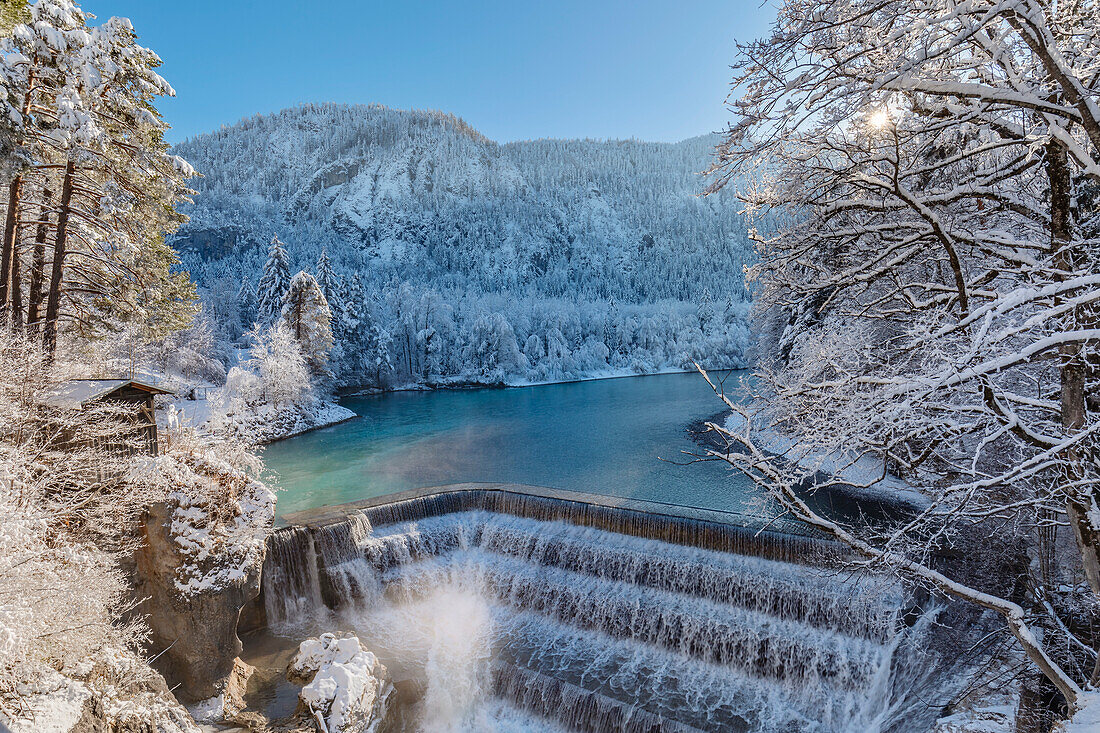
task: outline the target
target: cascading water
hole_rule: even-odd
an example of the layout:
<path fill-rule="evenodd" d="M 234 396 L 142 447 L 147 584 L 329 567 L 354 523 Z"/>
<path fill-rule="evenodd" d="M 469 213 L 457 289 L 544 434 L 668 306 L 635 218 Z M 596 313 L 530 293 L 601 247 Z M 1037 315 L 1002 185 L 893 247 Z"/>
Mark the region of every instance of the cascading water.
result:
<path fill-rule="evenodd" d="M 927 645 L 931 613 L 907 627 L 900 619 L 906 595 L 897 584 L 873 573 L 853 576 L 815 566 L 830 564 L 840 549 L 824 541 L 676 517 L 534 497 L 483 493 L 483 497 L 435 496 L 423 501 L 370 508 L 320 526 L 283 528 L 272 539 L 263 585 L 268 629 L 295 638 L 336 627 L 353 632 L 382 659 L 396 679 L 417 690 L 416 731 L 533 730 L 594 731 L 901 731 L 926 729 L 936 714 L 920 697 L 926 661 L 908 666 L 905 659 Z"/>

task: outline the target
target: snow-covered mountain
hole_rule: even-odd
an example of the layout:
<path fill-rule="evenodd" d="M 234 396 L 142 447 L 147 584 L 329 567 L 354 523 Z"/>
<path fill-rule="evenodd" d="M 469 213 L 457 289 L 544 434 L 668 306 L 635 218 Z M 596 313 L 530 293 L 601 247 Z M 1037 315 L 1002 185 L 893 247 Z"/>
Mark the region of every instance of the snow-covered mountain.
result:
<path fill-rule="evenodd" d="M 424 328 L 435 329 L 437 344 L 404 346 L 392 356 L 392 379 L 501 372 L 508 380 L 554 378 L 627 368 L 644 371 L 680 366 L 693 357 L 723 364 L 738 363 L 748 333 L 743 324 L 745 292 L 741 265 L 752 253 L 734 201 L 725 195 L 701 199 L 702 177 L 716 139 L 708 135 L 669 145 L 634 141 L 545 140 L 498 145 L 456 117 L 436 112 L 397 111 L 375 106 L 308 105 L 250 119 L 177 145 L 175 149 L 202 173 L 189 222 L 174 238 L 211 309 L 236 337 L 233 296 L 244 278 L 256 284 L 273 234 L 288 243 L 293 268 L 313 271 L 324 247 L 339 280 L 356 287 L 347 297 L 366 301 L 366 315 L 397 341 L 410 304 L 394 300 L 439 297 L 450 323 L 409 325 L 412 343 Z M 508 325 L 520 353 L 470 370 L 468 354 L 478 318 L 491 322 L 491 331 Z M 559 332 L 570 355 L 598 340 L 608 352 L 601 366 L 598 353 L 567 364 L 548 350 Z M 365 366 L 345 352 L 338 369 L 350 383 Z"/>

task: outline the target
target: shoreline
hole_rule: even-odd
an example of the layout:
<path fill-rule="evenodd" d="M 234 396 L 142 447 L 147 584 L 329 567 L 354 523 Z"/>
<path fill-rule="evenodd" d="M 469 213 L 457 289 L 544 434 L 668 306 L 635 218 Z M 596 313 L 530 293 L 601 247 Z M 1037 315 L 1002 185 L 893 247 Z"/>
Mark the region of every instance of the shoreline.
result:
<path fill-rule="evenodd" d="M 567 379 L 529 382 L 524 381 L 510 382 L 481 382 L 469 380 L 433 383 L 412 383 L 389 388 L 361 387 L 349 387 L 338 390 L 337 401 L 349 398 L 373 396 L 382 394 L 406 392 L 420 392 L 452 390 L 495 389 L 514 389 L 580 383 L 593 381 L 660 376 L 679 374 L 697 374 L 696 369 L 681 369 L 677 368 L 643 373 L 635 373 L 624 370 L 612 370 L 587 376 Z M 745 371 L 750 368 L 746 367 L 709 370 L 707 371 Z"/>
<path fill-rule="evenodd" d="M 814 489 L 820 475 L 808 477 L 798 489 L 808 503 L 826 516 L 844 521 L 854 521 L 877 526 L 885 526 L 911 516 L 920 511 L 920 507 L 910 498 L 899 494 L 890 494 L 888 487 L 873 491 L 846 484 L 833 486 L 826 490 Z M 724 424 L 733 411 L 726 408 L 708 417 L 690 421 L 683 428 L 692 442 L 704 449 L 726 454 L 731 446 L 714 431 L 707 430 L 706 423 Z"/>

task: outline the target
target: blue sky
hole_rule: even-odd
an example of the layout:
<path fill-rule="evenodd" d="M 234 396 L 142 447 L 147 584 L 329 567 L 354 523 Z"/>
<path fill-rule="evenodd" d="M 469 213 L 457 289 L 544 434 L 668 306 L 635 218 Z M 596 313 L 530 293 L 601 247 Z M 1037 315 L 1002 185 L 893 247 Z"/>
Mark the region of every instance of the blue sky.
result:
<path fill-rule="evenodd" d="M 499 141 L 546 137 L 607 137 L 673 141 L 722 128 L 730 118 L 722 104 L 728 88 L 735 41 L 764 35 L 775 11 L 760 0 L 639 0 L 630 3 L 593 0 L 414 0 L 382 2 L 363 0 L 84 0 L 81 7 L 103 20 L 112 15 L 130 16 L 143 44 L 152 47 L 165 60 L 161 72 L 177 90 L 177 99 L 164 100 L 160 107 L 174 129 L 168 138 L 173 142 L 250 116 L 305 102 L 379 103 L 398 108 L 434 108 L 457 114 L 487 136 Z"/>

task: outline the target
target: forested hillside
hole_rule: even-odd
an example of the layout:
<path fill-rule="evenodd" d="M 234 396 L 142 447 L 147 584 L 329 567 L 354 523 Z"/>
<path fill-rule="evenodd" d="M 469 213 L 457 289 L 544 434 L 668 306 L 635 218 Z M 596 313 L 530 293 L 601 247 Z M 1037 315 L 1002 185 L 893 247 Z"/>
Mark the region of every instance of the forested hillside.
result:
<path fill-rule="evenodd" d="M 558 379 L 622 371 L 647 372 L 684 366 L 699 358 L 715 366 L 741 365 L 748 338 L 743 264 L 752 248 L 732 196 L 698 197 L 716 138 L 704 136 L 673 144 L 547 140 L 499 145 L 454 117 L 436 112 L 404 112 L 373 106 L 309 105 L 251 119 L 175 146 L 201 173 L 188 222 L 172 240 L 198 284 L 211 322 L 227 340 L 237 340 L 251 324 L 275 316 L 256 306 L 280 296 L 263 290 L 287 287 L 289 276 L 302 269 L 316 276 L 332 310 L 336 345 L 329 367 L 344 384 L 397 384 L 454 377 L 516 381 Z M 286 244 L 287 264 L 270 262 L 269 244 L 275 234 Z M 264 267 L 289 270 L 263 279 Z"/>

